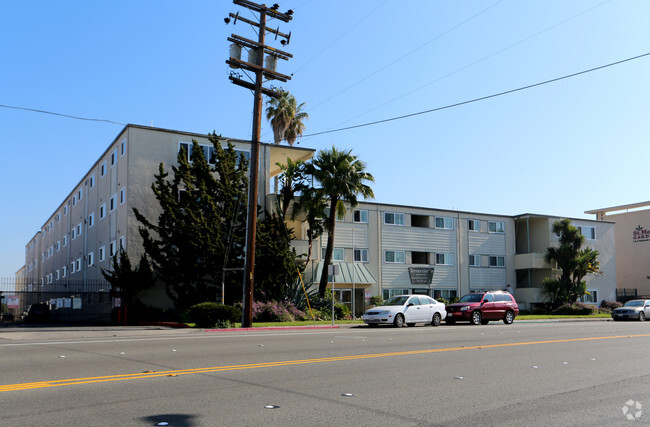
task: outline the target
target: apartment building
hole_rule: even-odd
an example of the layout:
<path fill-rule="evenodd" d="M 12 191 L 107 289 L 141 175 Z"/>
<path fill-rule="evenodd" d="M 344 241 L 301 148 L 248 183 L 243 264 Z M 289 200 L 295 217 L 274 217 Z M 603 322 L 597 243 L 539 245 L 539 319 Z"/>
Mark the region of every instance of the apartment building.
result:
<path fill-rule="evenodd" d="M 384 298 L 403 293 L 419 293 L 448 298 L 479 290 L 505 289 L 510 285 L 523 308 L 529 308 L 546 300 L 539 287 L 542 278 L 559 273 L 542 259 L 547 247 L 558 242 L 552 232 L 552 223 L 559 218 L 530 214 L 511 216 L 369 202 L 363 202 L 337 222 L 333 260 L 336 270 L 329 285 L 333 287 L 337 298 L 361 314 L 373 296 L 380 295 Z M 176 162 L 179 149 L 195 140 L 201 145 L 207 158 L 211 156 L 211 144 L 206 135 L 133 125 L 126 125 L 25 246 L 25 265 L 20 271 L 28 290 L 69 282 L 88 283 L 102 278 L 101 269 L 110 269 L 111 258 L 122 246 L 133 260 L 139 259 L 143 250 L 136 220 L 132 208 L 136 208 L 148 218 L 157 218 L 158 204 L 150 188 L 161 162 L 169 171 Z M 616 278 L 614 225 L 611 221 L 576 220 L 572 222 L 582 228 L 587 244 L 600 252 L 602 276 L 588 277 L 589 301 L 615 300 Z M 271 184 L 288 158 L 306 161 L 313 157 L 314 150 L 280 145 L 260 144 L 259 204 L 270 211 L 274 206 Z M 326 234 L 313 243 L 314 253 L 305 273 L 308 282 L 318 282 L 323 266 L 322 260 L 327 239 Z M 294 245 L 299 253 L 307 253 L 306 224 L 298 221 L 289 224 L 296 234 Z M 141 296 L 150 305 L 165 305 L 170 303 L 159 287 Z M 250 141 L 222 138 L 244 153 L 250 153 Z"/>
<path fill-rule="evenodd" d="M 485 290 L 505 290 L 509 284 L 522 309 L 530 309 L 547 300 L 539 285 L 545 277 L 560 275 L 560 270 L 544 261 L 545 248 L 558 244 L 558 238 L 552 231 L 553 222 L 562 218 L 529 214 L 509 216 L 363 202 L 336 223 L 333 263 L 340 266 L 331 280 L 337 300 L 354 308 L 358 316 L 369 303 L 372 296 L 379 295 L 385 299 L 397 294 L 425 294 L 435 297 L 459 297 L 469 292 Z M 584 302 L 598 304 L 603 300 L 615 300 L 616 274 L 613 222 L 573 219 L 572 224 L 578 227 L 585 236 L 585 245 L 599 251 L 602 275 L 586 277 L 589 294 L 584 297 Z M 305 274 L 312 281 L 319 282 L 327 239 L 325 234 L 313 245 L 318 248 Z M 295 242 L 298 252 L 305 251 L 306 240 Z"/>
<path fill-rule="evenodd" d="M 128 252 L 131 259 L 137 260 L 143 252 L 138 223 L 133 213 L 134 206 L 148 218 L 157 218 L 158 206 L 151 188 L 160 163 L 165 165 L 168 172 L 176 162 L 179 149 L 185 145 L 187 153 L 194 139 L 201 145 L 207 158 L 211 158 L 212 146 L 206 135 L 133 125 L 127 125 L 122 130 L 42 226 L 26 246 L 24 276 L 30 279 L 32 287 L 73 281 L 85 283 L 102 279 L 101 268 L 110 269 L 111 257 L 122 247 Z M 297 160 L 305 160 L 312 157 L 314 150 L 292 147 L 260 144 L 260 174 L 258 191 L 262 204 L 270 190 L 270 178 L 281 172 L 276 163 L 285 163 L 287 157 Z M 223 147 L 230 141 L 237 150 L 249 155 L 251 142 L 223 137 Z"/>
<path fill-rule="evenodd" d="M 618 291 L 621 296 L 629 298 L 636 296 L 650 297 L 650 201 L 641 202 L 586 211 L 585 214 L 594 214 L 599 221 L 611 221 L 615 223 L 614 231 L 617 256 L 616 261 L 616 277 Z"/>

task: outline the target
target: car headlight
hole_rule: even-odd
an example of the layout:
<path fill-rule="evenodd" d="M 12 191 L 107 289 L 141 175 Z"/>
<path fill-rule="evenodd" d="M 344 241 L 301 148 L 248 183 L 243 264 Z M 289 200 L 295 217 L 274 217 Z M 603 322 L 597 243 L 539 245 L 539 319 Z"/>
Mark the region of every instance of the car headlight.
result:
<path fill-rule="evenodd" d="M 380 315 L 385 315 L 390 313 L 391 312 L 387 310 L 383 310 L 376 313 Z"/>
<path fill-rule="evenodd" d="M 469 308 L 469 306 L 462 306 L 460 309 L 460 311 L 467 311 Z"/>

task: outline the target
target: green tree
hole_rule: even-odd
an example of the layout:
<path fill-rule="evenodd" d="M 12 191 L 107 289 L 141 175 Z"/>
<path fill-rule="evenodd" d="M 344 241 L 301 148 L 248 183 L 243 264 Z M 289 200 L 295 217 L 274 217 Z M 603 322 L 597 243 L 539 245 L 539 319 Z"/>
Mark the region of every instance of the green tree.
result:
<path fill-rule="evenodd" d="M 255 299 L 260 301 L 281 300 L 288 298 L 288 286 L 298 280 L 297 264 L 296 260 L 298 256 L 295 250 L 291 245 L 293 230 L 287 228 L 283 219 L 280 215 L 273 213 L 267 213 L 257 224 L 256 258 L 255 271 Z"/>
<path fill-rule="evenodd" d="M 275 163 L 281 170 L 280 180 L 281 184 L 280 192 L 280 205 L 282 216 L 286 219 L 291 202 L 294 201 L 296 193 L 302 193 L 309 189 L 305 175 L 305 162 L 300 160 L 294 163 L 290 158 L 287 158 L 287 164 Z"/>
<path fill-rule="evenodd" d="M 296 98 L 287 91 L 280 89 L 280 97 L 271 97 L 267 102 L 266 117 L 270 122 L 273 130 L 275 145 L 280 144 L 281 140 L 286 140 L 291 147 L 294 144 L 296 139 L 302 136 L 305 126 L 303 121 L 309 118 L 308 113 L 301 111 L 305 103 L 297 104 Z"/>
<path fill-rule="evenodd" d="M 108 271 L 102 268 L 101 271 L 103 276 L 111 285 L 111 292 L 112 296 L 121 298 L 121 305 L 125 308 L 124 322 L 127 323 L 127 315 L 130 318 L 138 318 L 137 308 L 140 306 L 138 298 L 138 294 L 142 291 L 149 288 L 154 285 L 154 280 L 150 264 L 145 254 L 141 256 L 138 266 L 133 269 L 128 254 L 120 247 L 120 251 L 113 256 L 112 261 L 112 270 Z"/>
<path fill-rule="evenodd" d="M 374 194 L 371 188 L 364 183 L 367 181 L 374 182 L 374 177 L 365 170 L 366 166 L 364 162 L 360 161 L 356 155 L 352 155 L 352 150 L 344 151 L 332 146 L 332 150 L 320 150 L 316 158 L 306 166 L 306 172 L 314 177 L 319 185 L 314 191 L 312 198 L 326 200 L 329 204 L 329 212 L 325 225 L 328 235 L 326 251 L 322 273 L 319 285 L 319 294 L 323 296 L 327 287 L 328 275 L 328 267 L 331 262 L 333 252 L 336 218 L 344 216 L 348 207 L 353 208 L 358 205 L 359 194 L 365 198 L 373 198 Z"/>
<path fill-rule="evenodd" d="M 169 176 L 161 162 L 152 187 L 155 196 L 160 205 L 160 213 L 156 223 L 150 221 L 134 208 L 134 213 L 141 225 L 139 229 L 145 250 L 158 276 L 165 284 L 167 293 L 177 309 L 184 310 L 195 304 L 216 299 L 216 289 L 221 286 L 226 267 L 241 267 L 243 263 L 243 251 L 245 236 L 245 217 L 247 200 L 248 180 L 246 175 L 248 163 L 244 155 L 235 151 L 234 146 L 230 143 L 226 149 L 222 148 L 219 137 L 214 133 L 208 136 L 214 147 L 209 150 L 193 141 L 189 154 L 183 146 L 177 156 L 178 165 L 172 166 L 173 177 Z M 241 273 L 230 272 L 226 281 L 227 296 L 240 295 L 241 283 Z"/>
<path fill-rule="evenodd" d="M 543 284 L 551 300 L 552 306 L 556 307 L 565 302 L 572 303 L 586 294 L 586 284 L 584 280 L 587 274 L 600 274 L 598 256 L 599 252 L 590 248 L 581 249 L 584 237 L 576 227 L 572 225 L 570 219 L 564 219 L 553 222 L 553 233 L 559 237 L 559 245 L 555 247 L 548 247 L 545 256 L 545 262 L 550 263 L 556 263 L 561 272 L 560 278 L 554 279 L 546 279 Z"/>

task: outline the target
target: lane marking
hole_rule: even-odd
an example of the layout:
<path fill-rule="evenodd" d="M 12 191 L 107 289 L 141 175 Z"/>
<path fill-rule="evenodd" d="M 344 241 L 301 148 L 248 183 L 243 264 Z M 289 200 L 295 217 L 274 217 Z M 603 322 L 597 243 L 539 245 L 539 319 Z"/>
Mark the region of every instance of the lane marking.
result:
<path fill-rule="evenodd" d="M 357 360 L 414 355 L 430 354 L 447 352 L 534 345 L 618 339 L 625 338 L 635 338 L 650 337 L 650 334 L 631 335 L 596 337 L 590 337 L 524 342 L 479 345 L 471 346 L 451 347 L 436 349 L 414 350 L 394 352 L 340 356 L 318 358 L 255 363 L 248 364 L 161 371 L 125 374 L 58 380 L 43 381 L 37 382 L 0 385 L 0 392 L 16 391 L 76 385 L 161 377 L 242 370 L 321 363 Z"/>

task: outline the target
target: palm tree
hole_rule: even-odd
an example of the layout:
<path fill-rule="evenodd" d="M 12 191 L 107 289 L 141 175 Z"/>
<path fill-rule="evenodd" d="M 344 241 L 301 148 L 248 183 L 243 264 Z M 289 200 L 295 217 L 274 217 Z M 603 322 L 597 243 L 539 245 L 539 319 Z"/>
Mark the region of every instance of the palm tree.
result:
<path fill-rule="evenodd" d="M 347 204 L 351 209 L 358 205 L 358 195 L 368 198 L 374 197 L 373 191 L 364 181 L 374 182 L 374 177 L 369 173 L 365 171 L 366 166 L 364 162 L 360 161 L 357 156 L 351 154 L 353 150 L 345 151 L 332 146 L 332 150 L 320 150 L 316 158 L 306 167 L 306 172 L 312 175 L 321 186 L 314 189 L 316 197 L 329 202 L 329 214 L 325 224 L 328 235 L 327 247 L 319 287 L 319 295 L 324 296 L 327 285 L 328 274 L 328 267 L 331 262 L 333 251 L 336 218 L 344 216 L 347 211 Z"/>
<path fill-rule="evenodd" d="M 302 111 L 304 103 L 298 105 L 295 97 L 287 91 L 280 89 L 280 97 L 273 97 L 267 101 L 266 118 L 270 121 L 273 131 L 275 144 L 279 145 L 282 140 L 286 140 L 290 147 L 295 143 L 296 139 L 302 136 L 305 126 L 303 121 L 309 118 L 308 114 Z"/>

